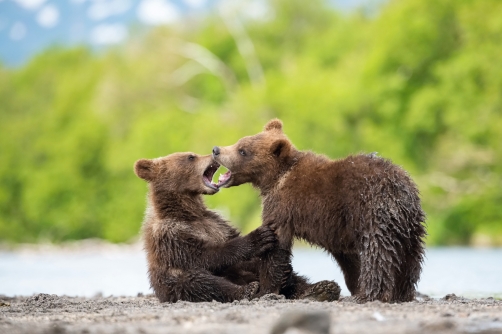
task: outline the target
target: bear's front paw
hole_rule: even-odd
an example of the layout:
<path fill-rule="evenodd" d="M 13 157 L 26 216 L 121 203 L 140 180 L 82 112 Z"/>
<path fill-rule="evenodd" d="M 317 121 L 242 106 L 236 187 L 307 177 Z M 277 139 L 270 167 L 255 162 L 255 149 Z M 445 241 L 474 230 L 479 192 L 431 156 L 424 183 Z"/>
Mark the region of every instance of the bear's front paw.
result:
<path fill-rule="evenodd" d="M 300 298 L 303 299 L 308 299 L 318 301 L 327 301 L 329 302 L 338 300 L 340 297 L 341 288 L 336 282 L 332 281 L 325 280 L 312 284 L 305 292 Z"/>
<path fill-rule="evenodd" d="M 261 226 L 250 233 L 251 242 L 254 249 L 255 256 L 261 256 L 273 249 L 277 244 L 277 240 L 274 231 L 267 226 Z"/>

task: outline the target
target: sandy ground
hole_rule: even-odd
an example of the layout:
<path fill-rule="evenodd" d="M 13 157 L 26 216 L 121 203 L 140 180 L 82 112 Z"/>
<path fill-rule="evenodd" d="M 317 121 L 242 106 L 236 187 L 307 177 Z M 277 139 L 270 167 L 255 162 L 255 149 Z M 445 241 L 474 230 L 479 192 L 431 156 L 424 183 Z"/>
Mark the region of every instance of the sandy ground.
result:
<path fill-rule="evenodd" d="M 286 330 L 287 333 L 311 333 L 297 328 L 312 325 L 320 329 L 315 333 L 502 333 L 502 301 L 493 298 L 479 299 L 467 299 L 450 295 L 440 299 L 421 298 L 414 302 L 398 304 L 387 304 L 376 302 L 357 304 L 346 298 L 336 302 L 316 302 L 305 300 L 290 301 L 276 295 L 267 295 L 258 300 L 247 300 L 224 304 L 220 303 L 198 303 L 180 302 L 172 304 L 161 304 L 154 296 L 122 297 L 104 297 L 86 298 L 40 294 L 29 297 L 10 297 L 0 296 L 0 333 L 177 333 L 271 333 L 272 329 L 276 326 L 275 333 L 282 333 L 277 324 L 298 323 L 298 326 Z"/>

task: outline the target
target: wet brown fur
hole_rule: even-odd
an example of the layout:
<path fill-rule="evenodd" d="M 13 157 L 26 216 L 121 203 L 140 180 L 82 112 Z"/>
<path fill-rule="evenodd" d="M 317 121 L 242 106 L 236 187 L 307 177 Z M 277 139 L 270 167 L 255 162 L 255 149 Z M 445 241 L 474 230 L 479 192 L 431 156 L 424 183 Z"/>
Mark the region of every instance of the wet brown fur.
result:
<path fill-rule="evenodd" d="M 421 208 L 419 193 L 415 184 L 404 170 L 385 159 L 372 155 L 355 155 L 339 160 L 332 160 L 323 155 L 297 150 L 282 131 L 282 123 L 277 119 L 269 122 L 261 133 L 240 139 L 235 145 L 215 148 L 212 153 L 216 160 L 231 171 L 232 175 L 226 186 L 235 186 L 248 182 L 260 190 L 263 208 L 263 225 L 273 225 L 279 240 L 279 247 L 269 254 L 261 272 L 260 284 L 273 292 L 278 290 L 290 271 L 290 251 L 294 237 L 303 239 L 310 243 L 323 247 L 335 258 L 343 271 L 346 284 L 352 295 L 361 301 L 380 300 L 386 302 L 401 302 L 414 300 L 417 283 L 419 279 L 424 255 L 425 215 Z"/>
<path fill-rule="evenodd" d="M 202 194 L 212 194 L 218 191 L 207 186 L 201 181 L 204 171 L 213 161 L 211 156 L 201 156 L 190 153 L 177 153 L 165 157 L 152 160 L 143 159 L 136 162 L 135 173 L 149 184 L 148 204 L 143 225 L 144 246 L 147 254 L 149 279 L 154 292 L 161 302 L 174 302 L 178 300 L 198 302 L 214 300 L 224 302 L 253 297 L 258 293 L 258 274 L 259 260 L 256 256 L 262 255 L 275 246 L 275 236 L 272 230 L 267 227 L 261 227 L 246 236 L 240 236 L 238 232 L 216 213 L 207 209 L 203 201 Z"/>

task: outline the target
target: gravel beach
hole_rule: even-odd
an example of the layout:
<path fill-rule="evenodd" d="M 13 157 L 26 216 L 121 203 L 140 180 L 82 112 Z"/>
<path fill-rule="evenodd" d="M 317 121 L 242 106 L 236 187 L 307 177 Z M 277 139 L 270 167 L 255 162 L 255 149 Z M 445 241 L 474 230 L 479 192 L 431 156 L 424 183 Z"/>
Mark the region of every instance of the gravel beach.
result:
<path fill-rule="evenodd" d="M 502 301 L 492 298 L 470 299 L 449 295 L 439 299 L 432 299 L 425 296 L 414 302 L 398 304 L 386 304 L 378 302 L 356 304 L 348 297 L 336 302 L 315 302 L 307 300 L 290 301 L 276 295 L 267 295 L 258 300 L 247 300 L 224 304 L 215 302 L 207 303 L 195 303 L 183 302 L 162 304 L 152 295 L 132 297 L 104 297 L 98 296 L 93 298 L 71 297 L 43 294 L 27 297 L 10 297 L 0 296 L 0 333 L 184 333 L 270 333 L 278 322 L 286 324 L 299 317 L 302 324 L 301 317 L 320 316 L 325 318 L 330 331 L 320 328 L 318 333 L 502 333 Z M 299 328 L 289 328 L 286 333 L 313 333 Z M 275 333 L 285 332 L 277 327 Z"/>

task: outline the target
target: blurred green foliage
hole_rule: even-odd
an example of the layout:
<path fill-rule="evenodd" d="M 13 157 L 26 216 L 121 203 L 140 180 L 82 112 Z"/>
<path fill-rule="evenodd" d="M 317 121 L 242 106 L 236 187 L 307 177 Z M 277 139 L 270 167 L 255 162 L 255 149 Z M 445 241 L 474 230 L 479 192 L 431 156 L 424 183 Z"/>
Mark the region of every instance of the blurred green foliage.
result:
<path fill-rule="evenodd" d="M 321 1 L 279 0 L 270 2 L 273 18 L 260 21 L 225 19 L 218 15 L 138 34 L 125 45 L 97 55 L 84 48 L 47 50 L 20 69 L 0 68 L 0 242 L 58 241 L 94 237 L 105 238 L 114 242 L 128 241 L 138 235 L 145 206 L 146 184 L 134 175 L 132 168 L 135 159 L 163 156 L 180 150 L 208 154 L 214 145 L 230 145 L 241 137 L 259 132 L 269 118 L 278 117 L 283 120 L 286 132 L 299 149 L 309 149 L 338 159 L 352 153 L 376 151 L 408 170 L 419 186 L 428 218 L 429 244 L 466 244 L 481 241 L 491 244 L 502 244 L 502 22 L 502 3 L 498 0 L 409 0 L 391 1 L 374 13 L 339 14 Z M 221 211 L 235 224 L 247 231 L 260 224 L 260 205 L 258 193 L 247 184 L 206 197 L 208 205 Z"/>

